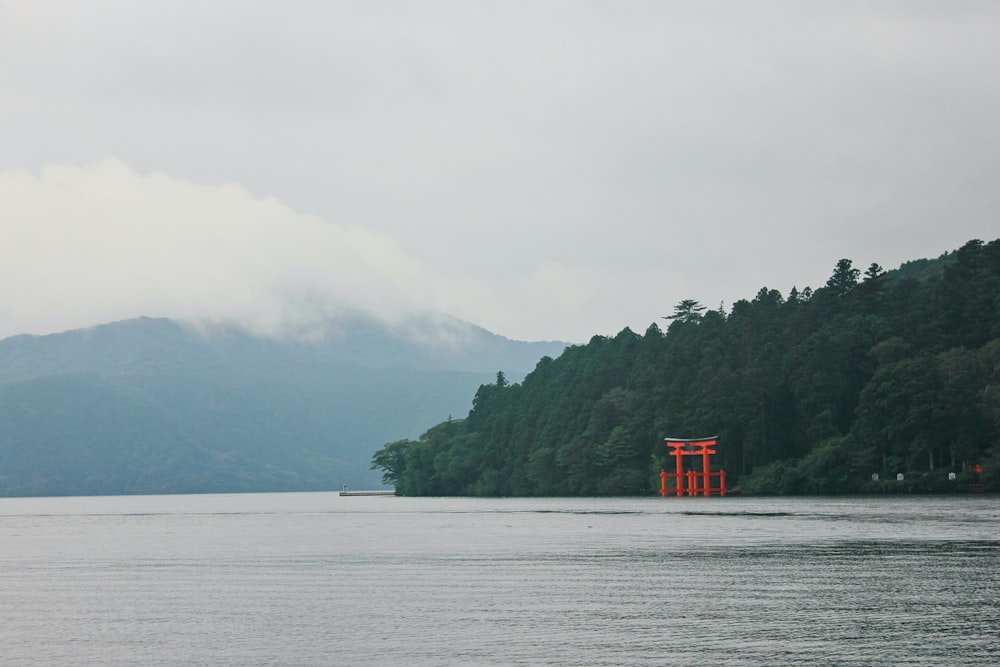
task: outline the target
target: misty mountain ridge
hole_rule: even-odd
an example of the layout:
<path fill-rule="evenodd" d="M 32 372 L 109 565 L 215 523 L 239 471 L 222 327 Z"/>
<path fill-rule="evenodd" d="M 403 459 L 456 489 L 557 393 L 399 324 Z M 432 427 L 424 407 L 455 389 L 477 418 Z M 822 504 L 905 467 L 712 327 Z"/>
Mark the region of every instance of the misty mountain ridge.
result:
<path fill-rule="evenodd" d="M 390 326 L 361 314 L 330 321 L 320 335 L 286 341 L 259 337 L 232 326 L 187 324 L 172 320 L 142 317 L 44 336 L 18 335 L 0 341 L 0 495 L 38 495 L 315 490 L 378 485 L 378 476 L 368 469 L 372 452 L 400 432 L 419 434 L 430 424 L 467 413 L 477 387 L 494 380 L 498 371 L 519 380 L 544 356 L 558 356 L 567 344 L 516 342 L 445 315 L 424 314 Z"/>
<path fill-rule="evenodd" d="M 317 355 L 327 361 L 376 368 L 400 368 L 494 373 L 501 369 L 510 375 L 522 375 L 532 370 L 541 356 L 558 356 L 568 343 L 556 341 L 527 342 L 512 340 L 442 313 L 416 314 L 391 325 L 362 313 L 330 319 L 307 334 L 286 339 L 256 335 L 236 325 L 142 317 L 46 335 L 15 335 L 0 341 L 0 384 L 51 374 L 79 372 L 97 372 L 106 374 L 127 369 L 136 364 L 155 363 L 163 354 L 176 355 L 185 347 L 188 360 L 232 357 L 248 353 Z"/>

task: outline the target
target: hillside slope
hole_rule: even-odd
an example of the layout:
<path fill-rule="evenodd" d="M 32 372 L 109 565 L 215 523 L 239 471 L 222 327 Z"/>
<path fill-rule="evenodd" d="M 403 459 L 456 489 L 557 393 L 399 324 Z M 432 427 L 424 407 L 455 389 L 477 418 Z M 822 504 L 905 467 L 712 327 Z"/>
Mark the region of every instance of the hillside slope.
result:
<path fill-rule="evenodd" d="M 569 347 L 559 358 L 546 358 L 520 383 L 498 382 L 479 388 L 467 418 L 439 424 L 417 439 L 392 440 L 373 459 L 400 493 L 416 495 L 576 495 L 653 493 L 659 486 L 658 471 L 671 466 L 663 438 L 719 436 L 717 466 L 726 470 L 731 484 L 754 493 L 823 493 L 968 490 L 980 488 L 1000 490 L 1000 242 L 973 241 L 937 259 L 911 262 L 890 273 L 873 264 L 862 274 L 848 259 L 839 260 L 827 284 L 815 290 L 791 288 L 787 296 L 764 286 L 752 299 L 737 301 L 729 312 L 707 310 L 691 299 L 677 305 L 665 333 L 654 323 L 641 335 L 626 329 L 614 337 L 595 336 L 587 345 Z"/>
<path fill-rule="evenodd" d="M 561 352 L 562 344 L 511 341 L 453 319 L 427 316 L 394 330 L 362 317 L 340 322 L 321 341 L 288 343 L 259 339 L 236 330 L 197 331 L 168 320 L 143 318 L 48 336 L 19 336 L 0 341 L 0 495 L 47 495 L 304 490 L 378 485 L 378 476 L 369 470 L 369 459 L 377 446 L 400 432 L 417 434 L 433 423 L 467 411 L 477 386 L 494 378 L 498 369 L 522 376 L 542 355 Z"/>

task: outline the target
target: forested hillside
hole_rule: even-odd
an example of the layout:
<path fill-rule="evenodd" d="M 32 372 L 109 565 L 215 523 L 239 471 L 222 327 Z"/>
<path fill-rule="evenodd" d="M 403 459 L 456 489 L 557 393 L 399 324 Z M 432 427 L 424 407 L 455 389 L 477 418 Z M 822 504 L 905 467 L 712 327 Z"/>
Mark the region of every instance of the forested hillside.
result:
<path fill-rule="evenodd" d="M 749 493 L 824 493 L 969 490 L 970 484 L 1000 490 L 1000 242 L 973 241 L 934 260 L 917 260 L 888 273 L 875 263 L 862 273 L 849 259 L 840 260 L 824 287 L 781 292 L 763 287 L 752 299 L 736 302 L 728 312 L 708 309 L 689 299 L 675 307 L 665 332 L 654 323 L 641 335 L 626 328 L 613 338 L 596 336 L 586 345 L 569 347 L 559 358 L 543 358 L 521 384 L 510 384 L 500 372 L 495 383 L 480 386 L 467 418 L 437 424 L 417 440 L 392 441 L 377 452 L 372 463 L 402 495 L 576 495 L 653 493 L 659 487 L 658 472 L 669 465 L 664 437 L 719 436 L 716 464 L 728 472 L 730 483 Z"/>
<path fill-rule="evenodd" d="M 372 452 L 388 439 L 402 433 L 414 436 L 434 421 L 468 411 L 475 388 L 491 378 L 496 363 L 515 366 L 520 378 L 544 353 L 557 354 L 564 344 L 515 342 L 445 316 L 427 316 L 407 322 L 403 330 L 391 330 L 368 318 L 332 322 L 330 335 L 318 340 L 291 342 L 261 339 L 238 330 L 199 331 L 170 320 L 142 318 L 47 336 L 18 336 L 0 341 L 0 496 L 321 490 L 377 486 L 379 477 L 368 468 Z"/>

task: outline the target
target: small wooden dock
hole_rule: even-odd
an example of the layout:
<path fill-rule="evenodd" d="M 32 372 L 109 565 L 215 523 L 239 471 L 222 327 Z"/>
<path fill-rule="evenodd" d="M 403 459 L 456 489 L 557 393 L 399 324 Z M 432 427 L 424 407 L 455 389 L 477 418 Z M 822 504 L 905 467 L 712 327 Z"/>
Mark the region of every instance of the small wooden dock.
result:
<path fill-rule="evenodd" d="M 395 490 L 366 490 L 350 491 L 344 490 L 339 492 L 340 497 L 370 496 L 395 496 Z"/>

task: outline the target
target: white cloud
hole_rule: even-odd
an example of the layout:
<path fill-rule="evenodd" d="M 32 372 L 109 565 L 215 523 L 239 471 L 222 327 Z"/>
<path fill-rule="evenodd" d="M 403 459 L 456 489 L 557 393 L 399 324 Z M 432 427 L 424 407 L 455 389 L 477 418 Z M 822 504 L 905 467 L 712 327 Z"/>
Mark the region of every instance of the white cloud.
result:
<path fill-rule="evenodd" d="M 409 310 L 436 307 L 420 268 L 389 238 L 350 225 L 336 224 L 296 213 L 273 198 L 257 198 L 237 185 L 203 186 L 160 173 L 140 175 L 118 160 L 108 159 L 86 166 L 47 166 L 37 175 L 17 170 L 0 171 L 0 283 L 12 287 L 0 305 L 2 334 L 52 331 L 142 315 L 237 322 L 259 333 L 270 335 L 301 334 L 343 309 L 360 309 L 389 319 Z"/>

